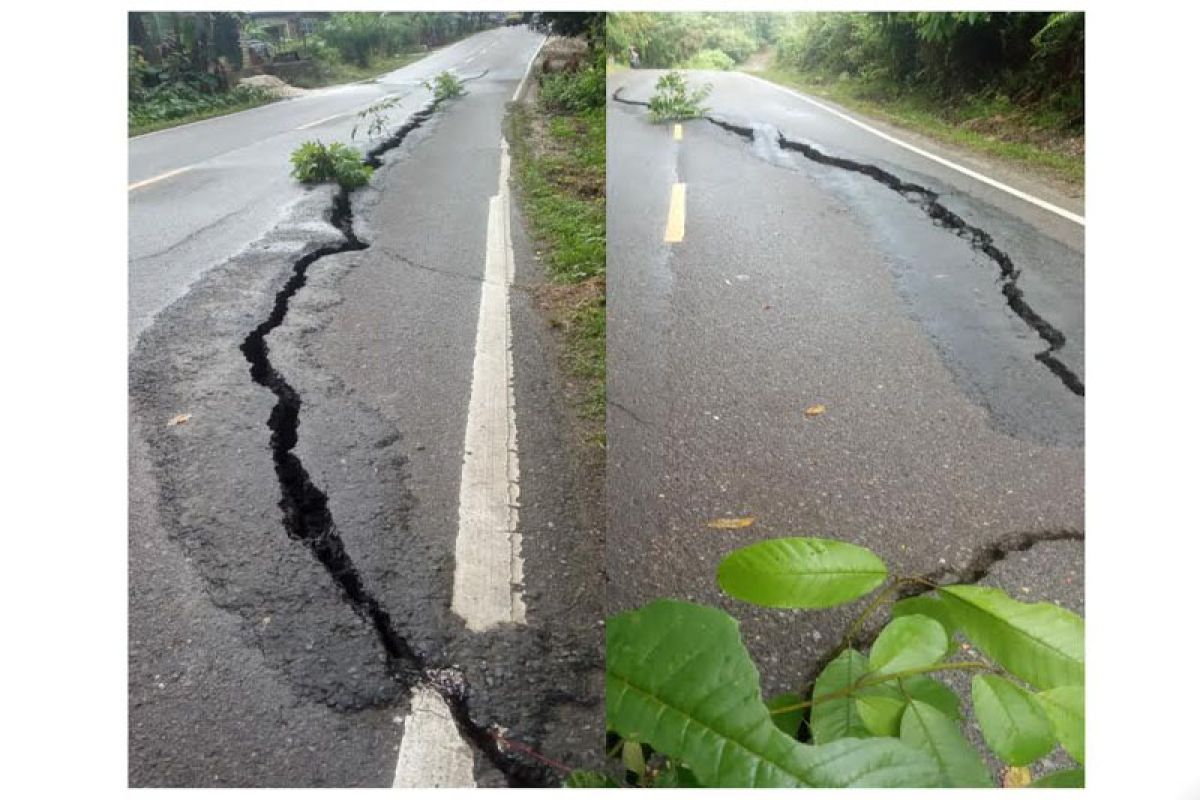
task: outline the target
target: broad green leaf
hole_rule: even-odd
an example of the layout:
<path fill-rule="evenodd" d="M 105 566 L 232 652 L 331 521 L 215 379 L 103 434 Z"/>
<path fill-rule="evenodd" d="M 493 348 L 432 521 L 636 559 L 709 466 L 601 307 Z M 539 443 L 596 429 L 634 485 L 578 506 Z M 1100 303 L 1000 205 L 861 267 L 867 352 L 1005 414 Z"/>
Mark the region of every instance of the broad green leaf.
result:
<path fill-rule="evenodd" d="M 869 666 L 872 672 L 884 675 L 928 666 L 937 663 L 946 654 L 948 643 L 944 628 L 936 620 L 920 615 L 912 615 L 895 619 L 886 625 L 871 648 L 869 659 Z"/>
<path fill-rule="evenodd" d="M 863 724 L 869 732 L 877 736 L 894 737 L 899 735 L 900 725 L 907 701 L 894 682 L 869 686 L 855 693 L 855 708 Z"/>
<path fill-rule="evenodd" d="M 1010 765 L 1025 766 L 1050 752 L 1055 746 L 1055 736 L 1050 722 L 1038 701 L 1023 688 L 1000 676 L 994 675 L 975 675 L 971 689 L 974 711 L 986 742 L 1001 760 Z"/>
<path fill-rule="evenodd" d="M 1084 622 L 1077 614 L 1048 603 L 1029 604 L 1015 600 L 999 589 L 966 585 L 941 587 L 938 592 L 947 602 L 957 622 L 968 638 L 992 659 L 1014 675 L 1041 689 L 1072 685 L 1082 685 L 1084 677 Z"/>
<path fill-rule="evenodd" d="M 1031 784 L 1031 788 L 1085 788 L 1085 778 L 1083 769 L 1068 769 L 1054 772 L 1043 776 Z"/>
<path fill-rule="evenodd" d="M 775 725 L 783 732 L 793 738 L 797 737 L 804 712 L 804 708 L 795 708 L 803 701 L 799 695 L 792 693 L 784 693 L 767 700 L 768 709 L 772 712 L 772 719 Z M 774 713 L 779 709 L 790 708 L 791 710 L 781 713 Z"/>
<path fill-rule="evenodd" d="M 1085 715 L 1084 688 L 1080 686 L 1062 686 L 1041 692 L 1036 695 L 1052 724 L 1056 735 L 1066 751 L 1080 764 L 1084 764 L 1085 746 Z"/>
<path fill-rule="evenodd" d="M 813 742 L 818 745 L 848 737 L 865 738 L 871 735 L 859 716 L 854 698 L 849 696 L 833 698 L 821 701 L 822 697 L 845 689 L 867 672 L 867 660 L 861 653 L 848 648 L 830 662 L 822 671 L 815 682 L 812 697 L 815 704 L 811 707 L 810 720 Z"/>
<path fill-rule="evenodd" d="M 951 640 L 956 630 L 956 623 L 950 610 L 945 601 L 935 596 L 917 596 L 897 601 L 892 607 L 891 614 L 893 619 L 916 614 L 922 615 L 936 620 L 941 623 L 946 632 L 947 639 Z"/>
<path fill-rule="evenodd" d="M 620 788 L 618 784 L 610 777 L 600 772 L 576 770 L 569 775 L 564 784 L 564 788 Z"/>
<path fill-rule="evenodd" d="M 934 707 L 947 716 L 955 720 L 961 719 L 961 702 L 958 696 L 950 687 L 935 679 L 924 675 L 917 675 L 904 678 L 900 680 L 903 693 L 915 700 L 920 700 Z"/>
<path fill-rule="evenodd" d="M 938 768 L 926 754 L 892 739 L 848 739 L 820 746 L 804 745 L 777 729 L 762 698 L 757 672 L 738 636 L 737 622 L 718 609 L 672 600 L 658 600 L 644 607 L 608 618 L 606 641 L 606 710 L 608 727 L 622 737 L 648 743 L 656 752 L 685 764 L 703 785 L 713 787 L 770 787 L 931 786 L 938 780 Z"/>
<path fill-rule="evenodd" d="M 738 599 L 766 607 L 807 608 L 824 608 L 839 605 L 861 597 L 880 585 L 886 579 L 887 569 L 883 562 L 869 550 L 849 543 L 817 538 L 779 538 L 765 540 L 734 551 L 724 558 L 718 568 L 718 581 L 723 591 Z"/>
<path fill-rule="evenodd" d="M 992 777 L 984 762 L 967 741 L 956 722 L 922 701 L 916 700 L 907 706 L 901 722 L 900 735 L 901 741 L 922 749 L 932 755 L 942 771 L 945 785 L 953 787 L 979 787 L 992 785 Z"/>

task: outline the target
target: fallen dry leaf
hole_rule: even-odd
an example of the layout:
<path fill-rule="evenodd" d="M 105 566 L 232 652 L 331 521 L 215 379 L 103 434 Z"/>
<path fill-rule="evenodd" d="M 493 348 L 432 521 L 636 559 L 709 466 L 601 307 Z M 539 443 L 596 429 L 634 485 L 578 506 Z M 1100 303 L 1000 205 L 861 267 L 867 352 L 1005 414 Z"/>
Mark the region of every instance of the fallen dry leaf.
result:
<path fill-rule="evenodd" d="M 739 529 L 748 527 L 754 523 L 756 517 L 750 516 L 749 517 L 731 518 L 721 518 L 712 520 L 707 523 L 707 527 L 719 529 Z"/>
<path fill-rule="evenodd" d="M 169 420 L 167 424 L 170 426 L 174 426 L 186 423 L 191 419 L 192 415 L 189 412 L 184 414 L 179 414 Z"/>
<path fill-rule="evenodd" d="M 822 404 L 815 404 L 805 409 L 805 415 L 809 417 L 818 416 L 826 412 L 826 406 Z"/>
<path fill-rule="evenodd" d="M 1005 768 L 1003 775 L 1003 788 L 1026 788 L 1031 784 L 1032 780 L 1031 771 L 1026 767 L 1010 766 Z"/>

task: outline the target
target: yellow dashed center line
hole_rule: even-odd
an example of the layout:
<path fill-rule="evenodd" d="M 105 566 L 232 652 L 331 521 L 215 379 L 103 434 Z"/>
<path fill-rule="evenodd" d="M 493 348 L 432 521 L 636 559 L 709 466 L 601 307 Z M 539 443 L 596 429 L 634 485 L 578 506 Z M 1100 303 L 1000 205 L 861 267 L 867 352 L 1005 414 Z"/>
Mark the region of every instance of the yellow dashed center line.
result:
<path fill-rule="evenodd" d="M 151 178 L 136 182 L 128 185 L 128 191 L 132 191 L 182 173 L 191 170 L 191 165 L 170 171 Z"/>
<path fill-rule="evenodd" d="M 667 223 L 663 241 L 670 243 L 677 243 L 683 241 L 685 230 L 686 202 L 686 183 L 675 183 L 672 187 Z"/>
<path fill-rule="evenodd" d="M 682 134 L 683 132 L 681 123 L 674 124 L 673 136 L 674 140 L 679 141 L 682 139 Z"/>

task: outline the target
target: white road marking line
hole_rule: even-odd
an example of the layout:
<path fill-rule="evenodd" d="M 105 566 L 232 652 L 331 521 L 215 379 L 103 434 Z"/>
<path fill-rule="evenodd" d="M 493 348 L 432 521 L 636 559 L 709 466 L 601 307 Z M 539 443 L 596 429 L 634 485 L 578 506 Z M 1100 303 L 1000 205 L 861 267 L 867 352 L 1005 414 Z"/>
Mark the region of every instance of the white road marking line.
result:
<path fill-rule="evenodd" d="M 456 560 L 451 608 L 472 631 L 482 631 L 503 623 L 525 624 L 525 606 L 521 590 L 523 572 L 518 525 L 519 469 L 512 381 L 513 371 L 509 287 L 513 278 L 514 262 L 509 225 L 509 156 L 507 142 L 502 137 L 498 194 L 490 198 L 484 276 L 481 293 L 460 487 L 458 529 L 455 552 Z"/>
<path fill-rule="evenodd" d="M 355 112 L 346 111 L 336 114 L 311 122 L 299 126 L 294 130 L 305 130 L 322 124 L 348 115 Z"/>
<path fill-rule="evenodd" d="M 794 90 L 776 84 L 754 75 L 746 76 L 787 93 L 875 135 L 885 140 L 1016 197 L 1085 227 L 1085 218 L 1067 210 L 944 158 L 915 146 L 872 127 L 850 116 Z"/>
<path fill-rule="evenodd" d="M 547 38 L 543 35 L 534 50 L 527 64 L 525 72 L 512 97 L 512 101 L 516 101 L 519 97 L 528 78 L 534 61 L 539 53 Z"/>
<path fill-rule="evenodd" d="M 392 788 L 474 788 L 474 761 L 471 749 L 462 739 L 448 707 L 436 691 L 426 686 L 417 686 L 412 693 L 409 713 L 406 717 Z"/>
<path fill-rule="evenodd" d="M 161 181 L 193 169 L 193 166 L 186 166 L 181 168 L 175 169 L 151 178 L 129 184 L 127 190 L 130 191 Z"/>

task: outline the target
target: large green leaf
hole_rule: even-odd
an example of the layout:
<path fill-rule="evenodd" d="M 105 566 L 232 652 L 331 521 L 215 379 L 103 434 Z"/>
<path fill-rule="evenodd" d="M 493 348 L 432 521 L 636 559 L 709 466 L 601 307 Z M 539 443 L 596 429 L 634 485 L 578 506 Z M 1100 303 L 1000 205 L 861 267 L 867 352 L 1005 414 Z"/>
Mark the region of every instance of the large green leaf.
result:
<path fill-rule="evenodd" d="M 899 735 L 900 725 L 908 700 L 900 691 L 895 681 L 872 685 L 855 693 L 855 709 L 867 730 L 876 736 L 894 737 Z"/>
<path fill-rule="evenodd" d="M 1084 677 L 1084 622 L 1077 614 L 1048 603 L 1025 603 L 1015 600 L 999 589 L 974 586 L 948 586 L 939 588 L 960 627 L 971 641 L 1005 669 L 1040 689 L 1071 685 L 1082 685 Z"/>
<path fill-rule="evenodd" d="M 974 711 L 986 742 L 1001 760 L 1010 765 L 1025 766 L 1051 751 L 1055 745 L 1055 736 L 1050 722 L 1038 701 L 1023 688 L 1000 676 L 994 675 L 975 675 L 971 689 Z"/>
<path fill-rule="evenodd" d="M 1085 713 L 1084 690 L 1083 686 L 1063 686 L 1044 691 L 1036 695 L 1052 724 L 1056 735 L 1066 751 L 1080 764 L 1084 764 L 1085 748 Z"/>
<path fill-rule="evenodd" d="M 813 742 L 818 745 L 847 737 L 862 738 L 868 737 L 872 734 L 864 725 L 856 710 L 854 698 L 849 696 L 838 697 L 822 701 L 823 696 L 844 690 L 867 672 L 867 660 L 861 653 L 848 648 L 830 662 L 822 671 L 815 682 L 812 696 L 814 703 L 811 709 L 810 724 Z"/>
<path fill-rule="evenodd" d="M 957 723 L 930 705 L 915 699 L 906 708 L 900 725 L 900 737 L 902 741 L 925 750 L 935 759 L 941 769 L 945 785 L 956 787 L 973 787 L 990 786 L 993 782 L 989 771 L 979 755 L 966 740 Z"/>
<path fill-rule="evenodd" d="M 892 607 L 891 614 L 893 619 L 911 615 L 918 614 L 937 620 L 945 629 L 948 640 L 952 638 L 956 630 L 956 623 L 952 613 L 944 600 L 934 596 L 916 596 L 897 601 Z"/>
<path fill-rule="evenodd" d="M 1066 769 L 1046 774 L 1031 784 L 1031 788 L 1085 788 L 1085 777 L 1083 769 Z"/>
<path fill-rule="evenodd" d="M 718 581 L 722 589 L 733 597 L 762 606 L 796 608 L 825 608 L 845 603 L 858 598 L 880 585 L 887 578 L 887 568 L 879 558 L 865 548 L 839 541 L 813 538 L 779 538 L 762 541 L 734 551 L 722 560 L 718 569 Z"/>
<path fill-rule="evenodd" d="M 869 667 L 873 673 L 887 674 L 929 666 L 938 662 L 945 654 L 949 646 L 943 626 L 935 620 L 921 615 L 911 615 L 894 619 L 884 627 L 870 650 Z"/>
<path fill-rule="evenodd" d="M 931 786 L 938 780 L 938 768 L 926 754 L 892 739 L 848 739 L 820 746 L 804 745 L 776 728 L 761 695 L 757 671 L 739 638 L 736 622 L 721 610 L 674 600 L 658 600 L 642 608 L 611 617 L 607 622 L 606 661 L 606 707 L 608 727 L 623 737 L 647 743 L 662 755 L 681 760 L 703 785 L 715 787 L 876 786 Z"/>
<path fill-rule="evenodd" d="M 915 700 L 920 700 L 932 706 L 950 718 L 958 720 L 962 717 L 960 706 L 961 702 L 957 694 L 950 687 L 939 681 L 924 675 L 917 675 L 901 679 L 900 683 L 904 694 Z"/>
<path fill-rule="evenodd" d="M 793 738 L 798 736 L 799 728 L 804 716 L 804 708 L 798 707 L 802 702 L 802 698 L 794 693 L 784 693 L 771 698 L 767 702 L 767 707 L 772 713 L 772 719 L 775 725 L 783 732 Z M 779 712 L 780 709 L 790 709 L 786 711 Z"/>

